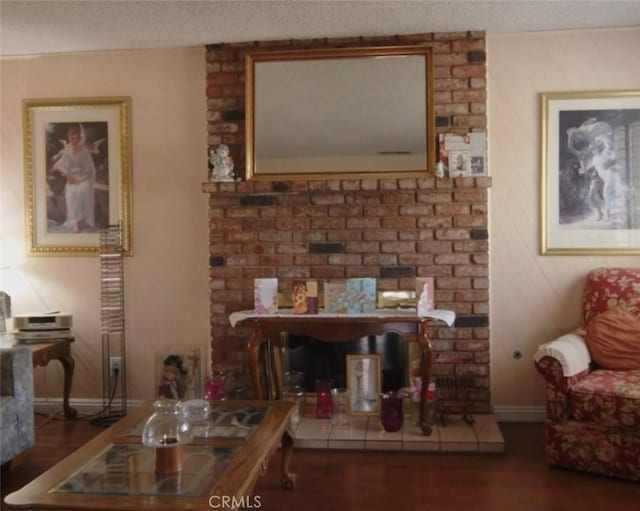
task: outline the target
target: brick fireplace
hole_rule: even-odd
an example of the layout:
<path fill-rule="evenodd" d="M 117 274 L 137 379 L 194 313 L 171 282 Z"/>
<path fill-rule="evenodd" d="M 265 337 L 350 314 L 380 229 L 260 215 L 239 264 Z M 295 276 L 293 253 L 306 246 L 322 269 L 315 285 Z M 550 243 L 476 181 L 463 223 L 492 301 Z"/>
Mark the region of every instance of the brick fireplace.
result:
<path fill-rule="evenodd" d="M 491 182 L 489 177 L 444 179 L 429 176 L 421 178 L 214 182 L 203 183 L 203 191 L 209 194 L 210 294 L 212 365 L 246 374 L 245 347 L 249 332 L 231 328 L 227 316 L 234 311 L 253 308 L 253 279 L 257 277 L 278 277 L 280 293 L 290 293 L 294 279 L 328 280 L 355 277 L 376 277 L 379 290 L 413 290 L 415 276 L 435 276 L 437 307 L 457 311 L 455 327 L 433 327 L 430 334 L 436 354 L 434 374 L 472 377 L 474 382 L 469 397 L 477 413 L 490 412 L 489 353 L 488 192 Z M 257 48 L 266 49 L 371 46 L 428 43 L 435 47 L 435 80 L 434 95 L 437 133 L 460 133 L 486 130 L 486 61 L 484 32 L 422 34 L 392 37 L 297 40 L 210 45 L 207 49 L 207 96 L 209 147 L 224 143 L 230 147 L 239 175 L 244 167 L 244 52 Z"/>

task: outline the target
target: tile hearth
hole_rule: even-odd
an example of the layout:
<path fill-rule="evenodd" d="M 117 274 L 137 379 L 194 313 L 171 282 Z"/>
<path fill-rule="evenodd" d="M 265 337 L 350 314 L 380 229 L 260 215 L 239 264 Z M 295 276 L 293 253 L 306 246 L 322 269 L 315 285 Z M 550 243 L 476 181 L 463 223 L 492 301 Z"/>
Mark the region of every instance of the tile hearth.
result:
<path fill-rule="evenodd" d="M 474 423 L 470 426 L 459 416 L 449 416 L 446 425 L 438 425 L 434 427 L 431 436 L 424 437 L 417 426 L 413 425 L 411 417 L 407 417 L 401 431 L 394 433 L 385 432 L 382 428 L 378 417 L 348 416 L 348 425 L 333 425 L 329 419 L 320 419 L 304 416 L 298 425 L 293 429 L 295 446 L 301 448 L 324 449 L 381 450 L 406 451 L 476 452 L 497 453 L 504 452 L 504 439 L 493 415 L 474 415 Z"/>

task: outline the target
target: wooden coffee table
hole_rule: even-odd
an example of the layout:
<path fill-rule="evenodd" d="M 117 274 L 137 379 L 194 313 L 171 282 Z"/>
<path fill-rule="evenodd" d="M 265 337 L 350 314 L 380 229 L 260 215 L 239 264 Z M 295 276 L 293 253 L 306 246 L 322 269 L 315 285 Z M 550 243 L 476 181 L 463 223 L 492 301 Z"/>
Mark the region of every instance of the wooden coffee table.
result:
<path fill-rule="evenodd" d="M 140 434 L 142 425 L 153 412 L 152 402 L 148 402 L 132 412 L 23 488 L 5 497 L 7 509 L 58 510 L 174 510 L 178 509 L 207 510 L 256 505 L 250 500 L 257 478 L 263 473 L 272 454 L 282 445 L 282 486 L 289 489 L 294 488 L 295 476 L 288 471 L 293 449 L 293 441 L 288 429 L 294 404 L 286 401 L 221 401 L 214 403 L 213 414 L 218 421 L 210 427 L 208 436 L 195 438 L 193 442 L 184 446 L 183 469 L 179 475 L 156 475 L 154 469 L 154 449 L 141 445 Z"/>

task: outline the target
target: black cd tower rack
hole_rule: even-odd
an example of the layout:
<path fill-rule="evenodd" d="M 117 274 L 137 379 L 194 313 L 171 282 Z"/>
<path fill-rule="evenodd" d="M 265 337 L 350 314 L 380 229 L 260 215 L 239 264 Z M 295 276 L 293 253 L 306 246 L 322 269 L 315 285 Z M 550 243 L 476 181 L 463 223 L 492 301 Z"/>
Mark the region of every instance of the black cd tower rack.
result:
<path fill-rule="evenodd" d="M 125 331 L 124 288 L 124 265 L 122 231 L 120 225 L 114 225 L 100 231 L 99 259 L 100 263 L 102 366 L 103 410 L 92 422 L 107 425 L 112 424 L 127 414 L 127 406 Z"/>

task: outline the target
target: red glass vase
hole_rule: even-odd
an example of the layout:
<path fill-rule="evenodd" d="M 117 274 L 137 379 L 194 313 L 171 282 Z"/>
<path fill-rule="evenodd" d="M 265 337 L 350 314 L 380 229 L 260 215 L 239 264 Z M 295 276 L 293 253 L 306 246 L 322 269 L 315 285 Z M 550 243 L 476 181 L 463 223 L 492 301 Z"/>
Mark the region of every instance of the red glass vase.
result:
<path fill-rule="evenodd" d="M 221 371 L 215 371 L 206 381 L 206 390 L 205 399 L 210 400 L 218 400 L 225 399 L 226 395 L 225 392 L 226 376 L 225 372 Z"/>
<path fill-rule="evenodd" d="M 319 379 L 315 381 L 316 395 L 316 418 L 329 419 L 333 417 L 334 408 L 332 395 L 331 392 L 331 387 L 333 380 L 327 379 Z"/>
<path fill-rule="evenodd" d="M 390 432 L 397 432 L 402 428 L 404 417 L 402 409 L 402 398 L 397 392 L 389 392 L 381 395 L 381 422 L 385 431 Z"/>

